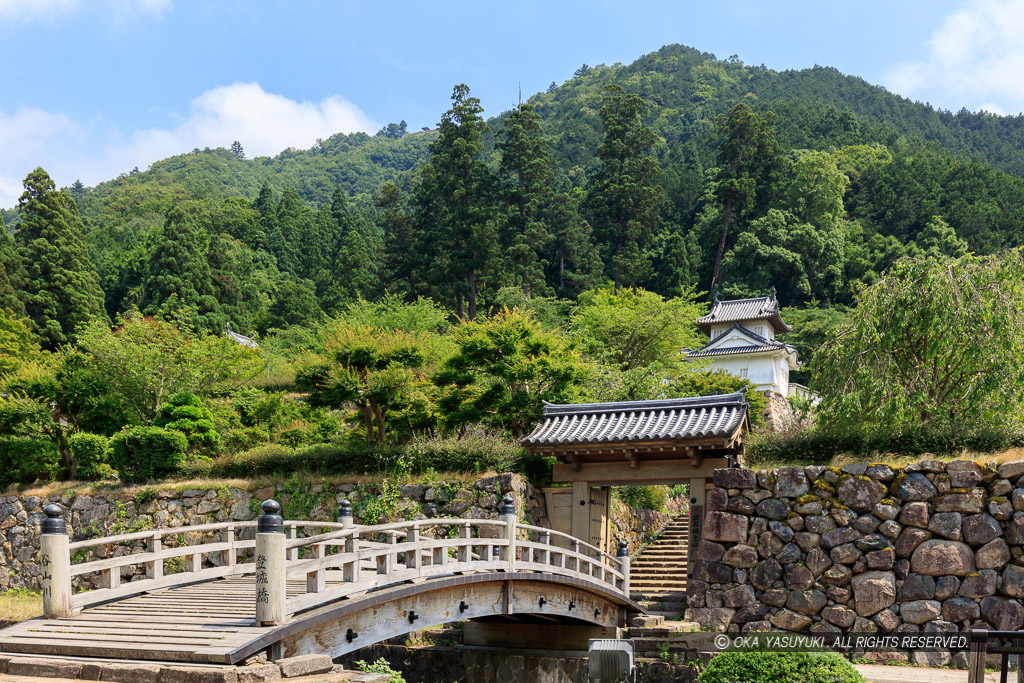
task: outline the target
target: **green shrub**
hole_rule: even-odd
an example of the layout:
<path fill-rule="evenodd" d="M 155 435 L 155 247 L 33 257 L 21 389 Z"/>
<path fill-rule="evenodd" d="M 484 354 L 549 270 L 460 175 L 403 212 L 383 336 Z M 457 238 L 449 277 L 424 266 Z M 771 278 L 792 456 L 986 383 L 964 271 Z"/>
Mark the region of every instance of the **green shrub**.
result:
<path fill-rule="evenodd" d="M 102 435 L 82 432 L 72 435 L 69 439 L 69 447 L 72 459 L 76 464 L 76 479 L 94 481 L 109 478 L 113 475 L 113 469 L 107 464 L 108 454 L 108 438 Z"/>
<path fill-rule="evenodd" d="M 668 486 L 626 486 L 614 488 L 614 493 L 619 500 L 634 508 L 656 510 L 660 511 L 665 507 L 668 497 Z"/>
<path fill-rule="evenodd" d="M 140 482 L 148 479 L 165 477 L 178 471 L 185 464 L 188 441 L 183 433 L 159 427 L 133 427 L 117 433 L 110 439 L 109 458 L 110 465 L 116 469 L 121 479 L 126 482 Z"/>
<path fill-rule="evenodd" d="M 3 466 L 0 470 L 0 484 L 5 485 L 16 483 L 31 483 L 38 480 L 50 481 L 57 479 L 61 469 L 59 455 L 56 447 L 51 441 L 43 439 L 21 438 L 19 439 L 0 439 L 0 462 Z"/>
<path fill-rule="evenodd" d="M 180 392 L 170 397 L 167 402 L 161 405 L 160 414 L 154 423 L 156 426 L 181 433 L 187 438 L 187 453 L 208 453 L 217 448 L 220 438 L 214 427 L 213 415 L 200 398 L 188 392 Z"/>
<path fill-rule="evenodd" d="M 385 658 L 380 658 L 371 663 L 361 660 L 355 662 L 355 666 L 358 671 L 372 673 L 388 674 L 387 683 L 407 683 L 400 671 L 393 670 Z"/>
<path fill-rule="evenodd" d="M 719 654 L 713 658 L 698 678 L 699 683 L 735 683 L 741 681 L 745 683 L 864 683 L 864 679 L 846 659 L 834 652 L 776 652 L 754 651 L 727 651 Z"/>

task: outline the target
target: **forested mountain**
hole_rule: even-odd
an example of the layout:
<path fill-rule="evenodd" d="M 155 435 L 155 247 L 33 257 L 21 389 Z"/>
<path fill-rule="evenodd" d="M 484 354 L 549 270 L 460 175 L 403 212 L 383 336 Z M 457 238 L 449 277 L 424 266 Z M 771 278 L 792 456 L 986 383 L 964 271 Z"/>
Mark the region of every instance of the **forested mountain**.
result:
<path fill-rule="evenodd" d="M 387 126 L 376 135 L 335 135 L 307 150 L 287 150 L 272 158 L 247 159 L 241 146 L 191 151 L 89 188 L 80 184 L 31 201 L 50 201 L 68 214 L 60 230 L 69 245 L 83 239 L 88 259 L 53 258 L 54 266 L 84 268 L 72 281 L 100 284 L 109 317 L 133 307 L 152 314 L 183 300 L 206 329 L 277 330 L 308 321 L 360 298 L 431 296 L 464 318 L 495 307 L 553 297 L 570 299 L 600 284 L 642 287 L 671 297 L 692 288 L 729 295 L 760 293 L 775 285 L 785 304 L 848 304 L 856 281 L 869 282 L 902 254 L 989 252 L 1024 243 L 1024 118 L 947 112 L 912 102 L 830 68 L 780 72 L 671 45 L 627 65 L 586 67 L 513 110 L 488 119 L 466 85 L 457 87 L 436 131 L 407 134 L 404 122 Z M 0 299 L 29 314 L 44 345 L 62 342 L 79 318 L 53 308 L 60 295 L 41 293 L 28 271 L 30 201 L 2 214 L 15 243 L 0 243 Z M 44 187 L 48 179 L 35 174 L 32 187 Z"/>

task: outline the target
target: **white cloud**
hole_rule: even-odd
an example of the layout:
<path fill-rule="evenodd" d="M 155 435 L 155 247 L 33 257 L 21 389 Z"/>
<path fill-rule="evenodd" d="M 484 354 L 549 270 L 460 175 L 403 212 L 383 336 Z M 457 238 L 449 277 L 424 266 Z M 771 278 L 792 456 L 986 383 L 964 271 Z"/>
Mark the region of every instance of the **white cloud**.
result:
<path fill-rule="evenodd" d="M 988 111 L 1024 110 L 1024 0 L 971 0 L 947 17 L 927 42 L 927 54 L 923 59 L 894 65 L 884 74 L 883 81 L 888 88 L 903 95 L 920 99 L 929 99 L 928 95 L 938 95 L 944 100 L 940 105 L 957 110 L 960 105 L 977 110 L 983 108 Z"/>
<path fill-rule="evenodd" d="M 59 16 L 77 11 L 87 6 L 82 0 L 0 0 L 0 18 L 24 22 L 39 20 L 53 21 Z M 135 18 L 145 15 L 159 16 L 172 7 L 173 0 L 106 0 L 104 10 L 109 12 L 115 23 L 119 24 L 130 18 Z M 101 3 L 96 0 L 90 0 L 88 6 L 94 8 Z"/>
<path fill-rule="evenodd" d="M 190 102 L 187 114 L 177 117 L 177 124 L 171 127 L 140 130 L 124 135 L 115 130 L 100 129 L 99 124 L 81 125 L 65 116 L 34 109 L 21 109 L 9 117 L 0 112 L 0 147 L 5 153 L 0 156 L 0 206 L 10 207 L 20 193 L 20 179 L 37 166 L 45 167 L 59 185 L 67 185 L 79 178 L 89 186 L 136 167 L 145 168 L 157 160 L 197 148 L 227 147 L 235 140 L 240 141 L 248 157 L 275 155 L 288 147 L 309 148 L 319 138 L 326 138 L 337 133 L 372 132 L 380 128 L 355 105 L 340 96 L 332 95 L 317 103 L 293 100 L 281 95 L 267 92 L 257 83 L 237 83 L 208 90 Z"/>

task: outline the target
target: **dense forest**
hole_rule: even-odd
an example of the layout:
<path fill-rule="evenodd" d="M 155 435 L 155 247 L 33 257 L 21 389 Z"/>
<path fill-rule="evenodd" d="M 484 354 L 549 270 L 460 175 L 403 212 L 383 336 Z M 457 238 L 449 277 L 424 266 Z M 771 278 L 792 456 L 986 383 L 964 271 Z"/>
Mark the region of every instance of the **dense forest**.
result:
<path fill-rule="evenodd" d="M 17 312 L 27 312 L 46 348 L 61 343 L 96 306 L 87 293 L 97 286 L 108 318 L 133 307 L 152 314 L 172 295 L 197 310 L 197 321 L 211 331 L 225 328 L 264 335 L 336 313 L 347 303 L 393 293 L 405 298 L 430 297 L 466 318 L 492 308 L 552 297 L 568 301 L 603 283 L 639 287 L 671 297 L 692 289 L 729 296 L 762 293 L 774 284 L 783 303 L 803 308 L 850 304 L 857 282 L 870 283 L 899 256 L 920 253 L 991 253 L 1024 241 L 1024 157 L 1020 118 L 938 111 L 824 67 L 781 73 L 670 45 L 627 66 L 580 67 L 572 78 L 489 120 L 466 86 L 458 86 L 437 130 L 409 134 L 404 123 L 387 125 L 376 135 L 336 135 L 307 150 L 286 150 L 274 158 L 247 159 L 239 143 L 170 158 L 91 188 L 72 184 L 66 238 L 76 257 L 60 267 L 88 284 L 73 286 L 80 311 L 60 313 L 59 333 L 53 325 L 54 306 L 37 300 L 32 279 L 54 277 L 29 254 L 38 235 L 23 217 L 44 177 L 30 175 L 22 202 L 1 214 L 12 237 L 1 250 L 5 274 L 0 290 Z"/>

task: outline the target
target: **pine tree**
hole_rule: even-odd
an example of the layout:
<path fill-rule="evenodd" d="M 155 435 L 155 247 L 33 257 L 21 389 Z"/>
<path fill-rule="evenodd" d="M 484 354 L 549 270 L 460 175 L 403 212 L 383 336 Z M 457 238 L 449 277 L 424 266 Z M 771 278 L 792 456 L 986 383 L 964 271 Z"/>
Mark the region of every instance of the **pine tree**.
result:
<path fill-rule="evenodd" d="M 25 313 L 24 305 L 18 294 L 24 275 L 24 270 L 19 253 L 13 239 L 5 228 L 2 216 L 0 216 L 0 309 L 7 309 L 13 312 L 18 317 L 24 317 Z"/>
<path fill-rule="evenodd" d="M 511 112 L 500 135 L 501 139 L 497 146 L 502 155 L 499 173 L 505 182 L 501 197 L 505 210 L 502 219 L 499 236 L 506 264 L 503 270 L 512 275 L 512 284 L 520 287 L 526 296 L 550 294 L 545 278 L 546 255 L 552 239 L 544 213 L 550 210 L 555 192 L 555 167 L 547 140 L 543 135 L 541 119 L 532 105 L 524 104 Z"/>
<path fill-rule="evenodd" d="M 386 290 L 411 294 L 416 288 L 414 275 L 417 264 L 416 251 L 416 237 L 412 221 L 405 209 L 405 200 L 400 189 L 393 182 L 387 181 L 381 186 L 376 201 L 378 212 L 378 226 L 384 236 L 384 248 L 382 282 Z"/>
<path fill-rule="evenodd" d="M 461 83 L 454 88 L 452 97 L 453 105 L 442 117 L 437 140 L 430 145 L 431 159 L 421 176 L 416 196 L 416 205 L 419 210 L 421 245 L 431 265 L 431 276 L 448 282 L 454 290 L 457 315 L 474 321 L 477 314 L 477 301 L 483 277 L 494 264 L 496 246 L 492 199 L 493 178 L 481 157 L 483 135 L 488 126 L 481 116 L 483 110 L 477 98 L 471 97 L 469 87 Z"/>
<path fill-rule="evenodd" d="M 283 242 L 283 250 L 277 255 L 280 268 L 304 278 L 309 277 L 310 260 L 307 242 L 316 231 L 316 218 L 312 211 L 303 201 L 294 188 L 288 188 L 283 193 L 277 208 L 277 220 Z"/>
<path fill-rule="evenodd" d="M 726 251 L 731 224 L 741 220 L 755 218 L 768 209 L 778 187 L 778 174 L 781 150 L 776 140 L 774 126 L 777 116 L 770 111 L 759 114 L 750 109 L 746 104 L 740 103 L 717 119 L 718 131 L 721 138 L 718 154 L 721 171 L 716 189 L 716 194 L 722 206 L 722 225 L 711 282 L 712 289 L 719 283 L 723 256 Z"/>
<path fill-rule="evenodd" d="M 208 254 L 208 237 L 181 208 L 175 207 L 168 214 L 164 224 L 162 238 L 150 256 L 148 270 L 143 286 L 142 307 L 145 314 L 150 315 L 155 314 L 175 296 L 173 303 L 193 307 L 199 317 L 218 311 L 212 285 Z M 204 326 L 214 332 L 215 324 L 211 321 L 204 321 Z"/>
<path fill-rule="evenodd" d="M 650 270 L 650 260 L 645 251 L 660 222 L 660 215 L 665 199 L 664 191 L 658 182 L 660 170 L 653 151 L 659 139 L 652 130 L 643 126 L 641 120 L 647 106 L 637 95 L 627 94 L 620 86 L 606 85 L 601 115 L 605 136 L 597 151 L 601 166 L 589 185 L 588 201 L 595 237 L 611 251 L 606 258 L 616 289 L 644 282 Z"/>
<path fill-rule="evenodd" d="M 104 317 L 103 296 L 97 272 L 89 257 L 89 249 L 82 236 L 83 228 L 76 205 L 68 192 L 56 190 L 52 180 L 42 168 L 37 168 L 27 176 L 24 182 L 25 189 L 19 200 L 19 208 L 22 220 L 17 236 L 21 261 L 26 266 L 23 283 L 25 311 L 33 322 L 44 346 L 52 349 L 73 339 L 77 327 L 95 317 Z"/>

